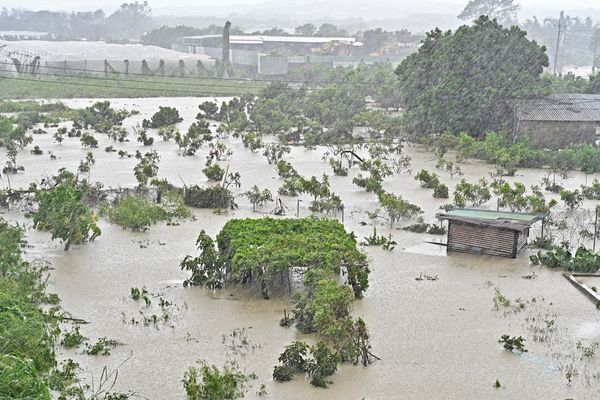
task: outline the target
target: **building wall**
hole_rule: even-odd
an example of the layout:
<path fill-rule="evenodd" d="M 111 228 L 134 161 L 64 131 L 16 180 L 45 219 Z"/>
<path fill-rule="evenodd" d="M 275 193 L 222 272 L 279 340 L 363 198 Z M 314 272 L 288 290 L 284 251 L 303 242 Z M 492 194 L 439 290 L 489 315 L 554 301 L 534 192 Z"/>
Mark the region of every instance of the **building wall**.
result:
<path fill-rule="evenodd" d="M 517 139 L 523 138 L 527 138 L 532 146 L 539 148 L 543 148 L 556 149 L 563 148 L 569 144 L 594 144 L 596 140 L 600 139 L 600 122 L 576 122 L 538 121 L 519 121 L 519 126 L 517 135 Z"/>
<path fill-rule="evenodd" d="M 515 231 L 499 228 L 494 228 L 482 226 L 456 221 L 449 220 L 447 247 L 448 251 L 490 255 L 514 258 L 516 255 L 515 248 L 517 236 Z"/>
<path fill-rule="evenodd" d="M 262 75 L 284 75 L 288 73 L 288 68 L 287 57 L 282 57 L 263 55 L 258 55 L 258 73 Z"/>

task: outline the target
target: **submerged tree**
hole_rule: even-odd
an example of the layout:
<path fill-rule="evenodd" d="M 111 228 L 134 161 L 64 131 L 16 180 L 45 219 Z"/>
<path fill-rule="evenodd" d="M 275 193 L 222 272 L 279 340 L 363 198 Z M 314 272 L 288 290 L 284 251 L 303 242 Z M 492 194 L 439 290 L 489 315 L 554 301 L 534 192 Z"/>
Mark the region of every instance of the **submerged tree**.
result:
<path fill-rule="evenodd" d="M 147 185 L 149 180 L 156 177 L 159 168 L 158 164 L 160 160 L 160 157 L 156 150 L 151 150 L 153 151 L 148 152 L 143 155 L 137 150 L 135 158 L 139 160 L 138 164 L 134 168 L 134 174 L 137 181 L 140 187 L 143 187 Z"/>
<path fill-rule="evenodd" d="M 189 255 L 184 258 L 180 264 L 182 270 L 190 271 L 192 274 L 190 278 L 184 281 L 184 287 L 191 286 L 205 286 L 212 289 L 219 288 L 223 286 L 225 278 L 225 273 L 218 259 L 218 252 L 216 251 L 213 239 L 202 230 L 197 239 L 196 243 L 200 256 L 194 257 Z"/>
<path fill-rule="evenodd" d="M 102 233 L 97 225 L 97 217 L 82 200 L 85 190 L 83 186 L 78 184 L 72 176 L 49 190 L 37 190 L 36 199 L 39 203 L 39 208 L 33 215 L 34 228 L 41 230 L 49 231 L 54 239 L 59 239 L 65 243 L 64 250 L 69 250 L 71 244 L 78 244 L 88 240 L 93 240 Z"/>

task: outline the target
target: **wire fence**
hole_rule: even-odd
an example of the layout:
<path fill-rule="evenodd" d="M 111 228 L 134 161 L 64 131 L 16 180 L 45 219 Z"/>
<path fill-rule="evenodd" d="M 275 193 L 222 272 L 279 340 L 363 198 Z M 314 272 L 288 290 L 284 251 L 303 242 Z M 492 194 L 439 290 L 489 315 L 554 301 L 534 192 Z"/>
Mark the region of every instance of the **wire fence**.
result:
<path fill-rule="evenodd" d="M 557 210 L 553 209 L 550 216 L 546 217 L 542 223 L 537 223 L 531 227 L 529 235 L 530 243 L 541 238 L 544 242 L 558 245 L 562 243 L 568 243 L 568 248 L 575 249 L 581 246 L 591 249 L 600 248 L 599 228 L 596 223 L 597 215 L 595 209 L 575 208 L 577 209 L 561 209 Z"/>

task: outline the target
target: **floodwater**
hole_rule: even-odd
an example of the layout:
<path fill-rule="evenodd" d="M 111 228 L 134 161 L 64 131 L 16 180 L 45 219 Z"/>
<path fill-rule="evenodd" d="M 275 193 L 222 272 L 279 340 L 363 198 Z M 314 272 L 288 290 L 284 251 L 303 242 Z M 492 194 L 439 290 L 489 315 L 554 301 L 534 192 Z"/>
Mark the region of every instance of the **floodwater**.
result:
<path fill-rule="evenodd" d="M 240 209 L 218 216 L 210 210 L 194 210 L 195 218 L 175 226 L 157 225 L 145 233 L 132 233 L 101 221 L 102 237 L 66 252 L 45 233 L 29 231 L 27 258 L 48 260 L 52 266 L 48 288 L 60 296 L 62 309 L 89 322 L 80 331 L 92 341 L 105 336 L 123 343 L 106 356 L 87 356 L 79 350 L 56 349 L 61 359 L 71 358 L 82 366 L 82 377 L 97 385 L 103 368 L 119 370 L 115 389 L 130 390 L 148 399 L 185 399 L 185 394 L 181 381 L 186 370 L 200 359 L 221 367 L 228 360 L 236 361 L 244 370 L 258 374 L 246 398 L 257 398 L 256 391 L 262 382 L 267 386 L 266 399 L 519 399 L 566 398 L 591 399 L 600 397 L 600 382 L 594 376 L 600 369 L 595 357 L 583 359 L 576 343 L 588 346 L 600 340 L 600 318 L 595 306 L 562 277 L 560 272 L 530 265 L 527 252 L 515 260 L 459 254 L 446 254 L 444 248 L 424 242 L 434 237 L 378 226 L 378 234 L 391 234 L 399 244 L 392 252 L 376 247 L 364 247 L 371 260 L 370 286 L 364 298 L 354 303 L 354 315 L 364 317 L 370 331 L 373 353 L 382 359 L 368 367 L 343 365 L 332 378 L 333 384 L 326 390 L 314 388 L 301 376 L 288 383 L 274 383 L 270 375 L 284 346 L 297 339 L 314 341 L 314 337 L 299 334 L 294 328 L 281 328 L 278 323 L 285 309 L 293 308 L 284 292 L 264 301 L 259 290 L 232 288 L 216 291 L 181 286 L 187 274 L 179 269 L 179 263 L 186 254 L 195 254 L 195 239 L 202 229 L 215 236 L 229 218 L 260 217 L 244 198 L 237 198 Z M 51 142 L 55 127 L 46 135 L 34 135 L 34 143 L 58 156 L 57 161 L 22 151 L 17 160 L 26 167 L 26 172 L 10 178 L 14 188 L 51 174 L 64 165 L 73 171 L 88 150 L 82 148 L 78 138 L 68 138 L 60 145 Z M 98 133 L 100 146 L 92 150 L 96 159 L 90 178 L 110 186 L 134 186 L 133 159 L 123 159 L 102 149 L 109 145 L 132 152 L 148 150 L 134 140 L 129 143 L 114 143 Z M 358 171 L 352 170 L 349 177 L 329 176 L 333 190 L 340 195 L 345 205 L 344 224 L 361 239 L 373 231 L 365 213 L 378 207 L 377 198 L 350 183 Z M 275 192 L 282 182 L 262 155 L 243 148 L 240 140 L 228 139 L 226 143 L 234 152 L 228 168 L 241 173 L 241 193 L 255 184 Z M 154 147 L 161 153 L 160 175 L 175 183 L 207 184 L 202 172 L 207 152 L 206 147 L 193 157 L 180 157 L 175 144 L 157 139 Z M 140 110 L 141 114 L 125 120 L 128 127 L 152 115 L 160 105 L 175 105 L 185 119 L 180 128 L 184 131 L 197 113 L 200 98 L 111 100 L 114 106 Z M 448 201 L 433 199 L 431 190 L 421 189 L 412 175 L 395 175 L 387 179 L 384 187 L 423 207 L 426 221 L 432 222 L 438 207 Z M 329 165 L 320 159 L 327 148 L 308 151 L 298 146 L 285 158 L 304 176 L 332 174 Z M 434 171 L 434 156 L 416 145 L 405 150 L 413 158 L 412 171 L 424 168 Z M 506 352 L 498 342 L 502 334 L 523 335 L 528 354 Z M 462 167 L 469 182 L 487 176 L 492 167 L 472 160 Z M 143 316 L 163 315 L 158 303 L 161 297 L 170 302 L 168 323 L 143 325 Z M 545 173 L 541 170 L 520 170 L 514 180 L 536 185 Z M 129 298 L 131 287 L 146 287 L 153 303 L 148 307 Z M 244 327 L 250 346 L 232 351 L 231 332 Z M 495 287 L 511 300 L 511 307 L 494 308 Z M 583 183 L 583 175 L 578 174 L 560 183 L 572 189 Z M 284 198 L 289 217 L 296 215 L 296 198 Z M 461 179 L 436 171 L 451 189 Z M 93 100 L 66 100 L 68 106 L 81 107 L 91 104 Z M 300 204 L 300 216 L 308 215 L 308 198 Z M 22 214 L 6 213 L 5 218 L 24 221 Z M 414 280 L 420 275 L 436 276 L 438 280 Z M 492 387 L 498 378 L 503 388 Z M 540 333 L 540 324 L 551 327 Z M 573 372 L 570 386 L 566 372 Z M 521 298 L 524 309 L 515 306 Z"/>

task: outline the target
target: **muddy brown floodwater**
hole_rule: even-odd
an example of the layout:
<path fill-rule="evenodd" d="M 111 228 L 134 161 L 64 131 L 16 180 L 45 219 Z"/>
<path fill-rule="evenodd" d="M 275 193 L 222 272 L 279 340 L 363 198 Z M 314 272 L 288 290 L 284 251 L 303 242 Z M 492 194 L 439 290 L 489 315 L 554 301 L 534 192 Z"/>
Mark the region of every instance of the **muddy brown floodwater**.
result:
<path fill-rule="evenodd" d="M 79 363 L 87 383 L 97 382 L 103 367 L 115 368 L 121 364 L 116 389 L 129 390 L 149 399 L 185 399 L 185 394 L 181 381 L 185 371 L 200 359 L 221 366 L 228 360 L 235 360 L 247 371 L 254 371 L 258 377 L 247 397 L 253 399 L 260 383 L 266 384 L 269 399 L 598 399 L 600 366 L 595 357 L 583 359 L 576 343 L 588 346 L 600 340 L 600 318 L 595 306 L 563 278 L 560 272 L 530 265 L 527 251 L 515 260 L 459 254 L 446 255 L 444 248 L 423 242 L 432 237 L 378 226 L 378 233 L 391 235 L 399 244 L 392 252 L 376 247 L 364 247 L 371 260 L 370 286 L 363 300 L 354 302 L 354 315 L 364 317 L 371 334 L 373 352 L 382 359 L 368 367 L 343 365 L 332 378 L 333 384 L 326 390 L 311 387 L 307 380 L 298 377 L 289 383 L 273 383 L 271 372 L 283 347 L 296 339 L 315 340 L 278 324 L 284 310 L 293 308 L 284 292 L 267 301 L 260 298 L 260 290 L 233 288 L 215 291 L 181 286 L 187 274 L 179 269 L 179 262 L 186 254 L 194 254 L 196 237 L 202 228 L 215 236 L 229 218 L 260 217 L 245 199 L 238 198 L 239 210 L 216 216 L 211 210 L 194 210 L 195 218 L 177 226 L 157 225 L 145 233 L 132 233 L 102 221 L 102 237 L 66 252 L 45 233 L 29 231 L 27 258 L 48 260 L 52 266 L 49 289 L 61 297 L 61 306 L 75 317 L 90 321 L 80 331 L 92 341 L 105 336 L 123 343 L 106 356 L 87 356 L 76 350 L 57 349 L 60 360 L 70 358 Z M 77 138 L 68 138 L 60 145 L 51 142 L 55 128 L 46 135 L 34 135 L 34 144 L 57 155 L 57 161 L 22 150 L 17 159 L 27 170 L 11 179 L 14 188 L 51 174 L 64 166 L 74 171 L 86 152 Z M 99 148 L 92 150 L 96 159 L 90 178 L 108 186 L 134 186 L 133 166 L 136 162 L 102 150 L 109 144 L 130 151 L 149 149 L 134 141 L 116 144 L 98 133 Z M 234 151 L 229 170 L 241 172 L 241 193 L 255 184 L 275 192 L 282 182 L 263 156 L 244 149 L 240 140 L 226 139 L 227 145 Z M 330 176 L 330 183 L 345 203 L 345 226 L 362 238 L 372 232 L 372 225 L 362 226 L 359 222 L 368 220 L 364 211 L 378 208 L 377 198 L 350 183 L 357 171 L 352 169 L 348 177 Z M 180 157 L 175 144 L 156 139 L 154 147 L 161 155 L 159 176 L 176 183 L 207 184 L 202 172 L 208 149 L 204 148 L 194 157 Z M 111 99 L 113 106 L 139 110 L 142 114 L 126 119 L 127 128 L 152 115 L 162 105 L 176 106 L 185 120 L 179 126 L 184 131 L 195 118 L 200 98 Z M 426 221 L 433 221 L 437 208 L 447 201 L 432 198 L 432 191 L 421 189 L 413 176 L 406 174 L 387 178 L 384 187 L 423 207 Z M 320 159 L 326 148 L 308 151 L 298 146 L 285 158 L 304 176 L 332 174 L 329 165 Z M 497 340 L 505 333 L 524 336 L 529 352 L 519 355 L 504 351 Z M 405 149 L 412 158 L 413 172 L 423 168 L 434 170 L 434 156 L 416 145 Z M 472 160 L 462 167 L 469 182 L 487 176 L 492 167 Z M 169 321 L 144 327 L 143 317 L 162 313 L 157 304 L 161 297 L 168 302 Z M 231 350 L 229 333 L 243 327 L 251 345 L 237 352 Z M 539 183 L 544 170 L 520 170 L 514 179 L 529 185 Z M 130 287 L 146 287 L 153 303 L 148 307 L 130 298 Z M 513 302 L 511 306 L 495 310 L 493 300 L 496 287 Z M 560 184 L 573 189 L 583 183 L 584 175 L 576 174 Z M 296 198 L 284 198 L 289 217 L 296 214 Z M 459 179 L 438 171 L 444 183 L 452 189 Z M 84 107 L 96 100 L 65 100 L 72 107 Z M 414 280 L 420 273 L 439 277 L 437 281 Z M 21 214 L 10 212 L 3 217 L 14 220 L 27 221 Z M 307 201 L 301 203 L 300 215 L 308 215 Z M 569 370 L 574 372 L 570 386 L 566 377 Z M 523 309 L 514 306 L 518 298 L 523 300 Z M 551 328 L 540 334 L 539 323 Z M 498 378 L 503 388 L 492 387 Z M 536 279 L 524 279 L 535 271 Z M 6 160 L 2 151 L 0 165 Z"/>

